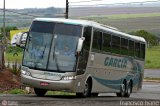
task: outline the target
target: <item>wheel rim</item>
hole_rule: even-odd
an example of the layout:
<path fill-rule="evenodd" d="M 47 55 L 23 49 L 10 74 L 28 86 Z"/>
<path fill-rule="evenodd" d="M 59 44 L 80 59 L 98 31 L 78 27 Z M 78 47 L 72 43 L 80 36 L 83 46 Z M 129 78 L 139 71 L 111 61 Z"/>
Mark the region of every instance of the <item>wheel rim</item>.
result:
<path fill-rule="evenodd" d="M 88 84 L 88 83 L 85 84 L 84 95 L 87 96 L 88 94 L 88 89 L 89 91 Z"/>
<path fill-rule="evenodd" d="M 125 92 L 125 87 L 123 83 L 121 90 L 121 96 L 124 96 Z"/>
<path fill-rule="evenodd" d="M 127 92 L 129 96 L 131 92 L 131 84 L 128 85 L 128 89 Z"/>

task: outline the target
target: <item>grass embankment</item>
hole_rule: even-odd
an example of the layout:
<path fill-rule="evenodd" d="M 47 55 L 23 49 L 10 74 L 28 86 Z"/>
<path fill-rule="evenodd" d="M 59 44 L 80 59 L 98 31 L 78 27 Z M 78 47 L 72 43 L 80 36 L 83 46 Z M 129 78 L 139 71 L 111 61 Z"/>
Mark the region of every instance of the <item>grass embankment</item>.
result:
<path fill-rule="evenodd" d="M 145 68 L 148 69 L 159 69 L 160 67 L 160 46 L 153 46 L 155 47 L 148 48 L 146 54 L 146 59 Z"/>
<path fill-rule="evenodd" d="M 11 89 L 13 90 L 9 90 L 2 92 L 0 92 L 0 94 L 27 94 L 27 91 L 26 90 L 18 89 Z"/>
<path fill-rule="evenodd" d="M 156 80 L 160 81 L 160 78 L 153 78 L 147 77 L 143 79 L 148 80 Z"/>
<path fill-rule="evenodd" d="M 101 19 L 123 19 L 136 18 L 140 18 L 153 17 L 159 17 L 160 15 L 160 13 L 145 13 L 143 14 L 121 14 L 107 15 L 95 15 L 91 16 L 81 17 L 79 18 L 86 19 L 96 20 Z"/>
<path fill-rule="evenodd" d="M 15 53 L 5 53 L 5 61 L 7 63 L 7 62 L 14 63 L 14 62 L 21 63 L 23 54 L 22 52 L 18 52 L 16 55 Z M 18 54 L 18 55 L 17 54 Z"/>
<path fill-rule="evenodd" d="M 13 89 L 1 92 L 0 93 L 1 94 L 27 94 L 29 93 L 25 90 L 21 89 L 16 88 L 18 89 Z M 71 93 L 58 91 L 49 91 L 45 94 L 48 95 L 67 95 L 70 96 L 68 95 L 72 96 L 77 95 L 75 93 Z M 31 94 L 34 94 L 34 92 L 31 92 Z"/>
<path fill-rule="evenodd" d="M 49 91 L 45 94 L 48 95 L 75 95 L 75 93 L 71 93 L 58 91 Z"/>

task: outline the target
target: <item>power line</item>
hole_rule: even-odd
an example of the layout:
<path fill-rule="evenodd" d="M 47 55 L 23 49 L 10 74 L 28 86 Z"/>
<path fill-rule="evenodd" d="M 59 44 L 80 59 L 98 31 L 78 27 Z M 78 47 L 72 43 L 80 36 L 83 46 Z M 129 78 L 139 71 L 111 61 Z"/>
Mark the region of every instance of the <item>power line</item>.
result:
<path fill-rule="evenodd" d="M 72 7 L 81 7 L 85 6 L 83 7 L 92 6 L 101 6 L 114 5 L 120 5 L 133 4 L 138 4 L 151 3 L 160 2 L 160 0 L 155 0 L 157 1 L 150 1 L 138 2 L 134 2 L 122 3 L 118 3 L 106 4 L 102 3 L 104 4 L 98 4 L 84 5 L 69 5 Z M 83 2 L 78 2 L 81 3 Z M 99 0 L 101 1 L 103 0 Z M 92 0 L 92 1 L 93 1 L 94 0 Z M 97 1 L 98 0 L 96 0 L 96 1 Z M 88 0 L 88 2 L 89 2 L 89 1 Z M 91 2 L 91 1 L 90 0 L 90 2 Z"/>
<path fill-rule="evenodd" d="M 71 3 L 82 3 L 89 2 L 100 1 L 104 1 L 102 0 L 87 0 L 89 1 L 84 1 L 72 2 L 68 2 Z"/>

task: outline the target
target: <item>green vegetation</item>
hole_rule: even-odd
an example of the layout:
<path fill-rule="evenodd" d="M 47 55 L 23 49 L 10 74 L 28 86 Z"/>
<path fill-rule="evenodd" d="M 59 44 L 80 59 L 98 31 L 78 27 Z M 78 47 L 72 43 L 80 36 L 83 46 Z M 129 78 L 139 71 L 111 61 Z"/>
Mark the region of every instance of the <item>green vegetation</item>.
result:
<path fill-rule="evenodd" d="M 23 52 L 23 49 L 19 47 L 8 46 L 6 50 L 7 53 L 14 53 L 19 52 Z"/>
<path fill-rule="evenodd" d="M 101 15 L 95 16 L 81 17 L 81 19 L 92 20 L 96 22 L 104 24 L 110 26 L 115 27 L 122 31 L 127 33 L 142 29 L 152 33 L 156 35 L 156 36 L 160 36 L 160 32 L 159 28 L 160 26 L 159 21 L 160 17 L 160 13 L 142 13 L 140 14 L 124 14 L 108 15 Z"/>
<path fill-rule="evenodd" d="M 23 49 L 22 48 L 16 47 L 8 46 L 5 53 L 5 61 L 8 62 L 13 62 L 11 63 L 16 62 L 21 63 L 22 58 L 23 54 Z"/>
<path fill-rule="evenodd" d="M 22 89 L 11 89 L 13 90 L 3 91 L 5 92 L 0 92 L 0 94 L 27 94 L 27 91 Z M 75 93 L 71 93 L 59 91 L 49 91 L 45 94 L 48 95 L 75 95 Z"/>
<path fill-rule="evenodd" d="M 145 68 L 153 69 L 157 69 L 160 68 L 160 46 L 154 46 L 152 47 L 147 49 L 146 58 Z"/>
<path fill-rule="evenodd" d="M 10 39 L 10 35 L 9 37 L 10 30 L 15 30 L 19 29 L 15 26 L 7 26 L 5 29 L 7 38 Z M 0 27 L 0 32 L 2 33 L 3 31 L 3 27 Z M 2 34 L 1 33 L 0 36 L 0 40 L 2 38 Z"/>
<path fill-rule="evenodd" d="M 28 93 L 24 90 L 20 89 L 12 89 L 12 90 L 1 92 L 0 93 L 3 94 L 26 94 Z"/>
<path fill-rule="evenodd" d="M 155 80 L 160 81 L 160 78 L 153 78 L 147 77 L 143 79 L 148 80 Z"/>
<path fill-rule="evenodd" d="M 75 95 L 75 93 L 71 93 L 59 91 L 48 91 L 46 95 Z"/>
<path fill-rule="evenodd" d="M 14 62 L 21 63 L 23 54 L 22 52 L 17 52 L 17 54 L 12 52 L 10 53 L 6 52 L 5 55 L 5 62 L 9 63 L 7 62 L 11 63 L 9 62 L 13 63 Z M 18 57 L 17 55 L 18 53 Z"/>
<path fill-rule="evenodd" d="M 141 14 L 121 14 L 107 15 L 95 15 L 91 16 L 81 17 L 82 19 L 86 19 L 85 18 L 93 20 L 102 19 L 106 18 L 107 19 L 124 19 L 135 18 L 139 18 L 152 17 L 159 17 L 160 15 L 160 13 L 145 13 Z"/>
<path fill-rule="evenodd" d="M 149 47 L 158 45 L 157 37 L 154 35 L 144 30 L 139 30 L 135 32 L 130 33 L 134 35 L 143 37 L 146 41 L 148 45 L 147 46 Z"/>
<path fill-rule="evenodd" d="M 25 9 L 17 9 L 11 10 L 13 9 L 8 9 L 8 11 L 6 11 L 6 26 L 14 26 L 12 25 L 23 28 L 25 27 L 29 27 L 31 23 L 32 20 L 37 17 L 49 17 L 47 18 L 51 17 L 53 18 L 58 13 L 63 13 L 63 9 L 59 8 L 50 7 L 48 8 L 33 8 L 27 9 L 29 8 Z M 2 21 L 4 20 L 0 17 L 0 26 L 4 25 L 3 24 Z M 2 10 L 0 10 L 0 16 L 2 16 L 3 14 Z M 9 10 L 17 12 L 17 13 L 8 12 Z M 19 13 L 21 14 L 16 14 Z"/>

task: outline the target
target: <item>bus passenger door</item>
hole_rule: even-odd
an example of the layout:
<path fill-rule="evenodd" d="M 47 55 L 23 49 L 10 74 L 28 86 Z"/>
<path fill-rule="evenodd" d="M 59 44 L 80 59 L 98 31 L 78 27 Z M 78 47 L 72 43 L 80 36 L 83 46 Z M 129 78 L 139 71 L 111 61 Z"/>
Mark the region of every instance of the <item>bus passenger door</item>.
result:
<path fill-rule="evenodd" d="M 89 54 L 91 39 L 92 27 L 84 27 L 83 36 L 85 39 L 84 41 L 82 50 L 79 54 L 78 58 L 77 75 L 83 75 L 85 72 L 87 66 Z"/>

